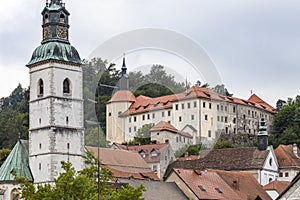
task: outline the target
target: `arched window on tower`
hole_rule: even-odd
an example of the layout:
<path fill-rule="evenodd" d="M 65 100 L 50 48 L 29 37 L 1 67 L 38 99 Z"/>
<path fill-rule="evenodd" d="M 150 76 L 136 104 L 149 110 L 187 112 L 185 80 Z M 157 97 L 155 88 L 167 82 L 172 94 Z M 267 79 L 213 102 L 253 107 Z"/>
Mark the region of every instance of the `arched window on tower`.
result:
<path fill-rule="evenodd" d="M 63 82 L 63 94 L 70 94 L 71 93 L 70 84 L 70 80 L 66 78 Z"/>
<path fill-rule="evenodd" d="M 47 23 L 49 22 L 49 17 L 47 13 L 44 18 L 46 24 Z"/>
<path fill-rule="evenodd" d="M 38 84 L 38 97 L 42 97 L 44 94 L 44 84 L 42 79 L 39 79 Z"/>
<path fill-rule="evenodd" d="M 64 14 L 61 14 L 60 17 L 60 23 L 65 23 L 65 18 Z"/>

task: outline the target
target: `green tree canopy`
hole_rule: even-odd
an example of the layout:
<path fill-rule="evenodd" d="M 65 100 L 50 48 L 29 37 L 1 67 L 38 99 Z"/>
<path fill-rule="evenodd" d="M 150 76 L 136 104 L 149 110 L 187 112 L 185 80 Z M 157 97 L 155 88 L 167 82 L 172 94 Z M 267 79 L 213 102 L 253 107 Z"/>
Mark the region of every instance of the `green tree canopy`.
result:
<path fill-rule="evenodd" d="M 26 200 L 56 200 L 60 199 L 69 200 L 98 200 L 98 186 L 97 179 L 98 175 L 97 160 L 93 157 L 91 153 L 88 153 L 85 161 L 88 167 L 80 171 L 76 171 L 70 162 L 66 162 L 62 161 L 61 163 L 64 170 L 55 181 L 54 187 L 48 184 L 42 185 L 38 185 L 37 188 L 32 183 L 25 179 L 21 177 L 15 178 L 21 183 L 22 197 Z M 141 185 L 135 188 L 129 185 L 124 186 L 117 190 L 112 188 L 113 184 L 109 184 L 109 182 L 112 178 L 112 173 L 105 168 L 101 168 L 100 173 L 100 192 L 102 200 L 141 200 L 142 195 L 145 190 L 145 186 Z"/>
<path fill-rule="evenodd" d="M 300 146 L 300 96 L 298 96 L 293 100 L 291 99 L 287 100 L 288 104 L 282 107 L 282 108 L 275 116 L 273 127 L 273 130 L 270 135 L 270 141 L 274 146 L 278 146 L 280 144 L 284 144 L 286 145 L 296 143 Z"/>

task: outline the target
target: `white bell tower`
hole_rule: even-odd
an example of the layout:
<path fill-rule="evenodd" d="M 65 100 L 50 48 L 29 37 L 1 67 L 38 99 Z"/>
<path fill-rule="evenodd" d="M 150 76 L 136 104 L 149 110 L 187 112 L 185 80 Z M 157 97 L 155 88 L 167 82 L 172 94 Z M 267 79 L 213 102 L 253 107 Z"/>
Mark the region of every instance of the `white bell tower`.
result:
<path fill-rule="evenodd" d="M 29 112 L 30 118 L 29 141 L 29 164 L 36 184 L 52 183 L 62 170 L 61 165 L 61 161 L 70 161 L 77 170 L 82 169 L 84 165 L 82 156 L 84 155 L 83 101 L 83 88 L 81 60 L 79 55 L 76 49 L 70 45 L 68 38 L 68 32 L 69 26 L 68 22 L 69 12 L 65 9 L 65 5 L 60 1 L 52 0 L 50 4 L 47 3 L 42 13 L 43 19 L 43 37 L 42 44 L 36 48 L 28 65 L 30 76 L 30 95 Z"/>

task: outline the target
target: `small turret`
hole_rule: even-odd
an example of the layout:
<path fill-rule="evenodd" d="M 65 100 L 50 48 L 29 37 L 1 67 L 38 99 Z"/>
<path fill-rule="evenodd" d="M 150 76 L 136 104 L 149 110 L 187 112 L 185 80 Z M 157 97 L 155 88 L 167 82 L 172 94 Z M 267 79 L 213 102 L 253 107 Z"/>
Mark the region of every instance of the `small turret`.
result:
<path fill-rule="evenodd" d="M 264 118 L 261 118 L 259 129 L 258 136 L 257 135 L 258 139 L 258 149 L 261 151 L 263 151 L 267 149 L 268 145 L 268 135 L 266 123 Z"/>

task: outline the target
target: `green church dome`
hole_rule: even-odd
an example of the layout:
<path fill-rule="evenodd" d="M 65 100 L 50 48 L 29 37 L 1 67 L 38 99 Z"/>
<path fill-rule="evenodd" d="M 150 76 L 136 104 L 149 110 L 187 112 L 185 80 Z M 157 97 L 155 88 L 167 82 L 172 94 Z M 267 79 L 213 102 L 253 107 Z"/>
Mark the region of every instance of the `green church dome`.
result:
<path fill-rule="evenodd" d="M 26 65 L 28 66 L 41 62 L 48 60 L 56 60 L 81 64 L 82 64 L 79 54 L 75 48 L 69 44 L 61 42 L 56 42 L 52 41 L 54 42 L 47 42 L 36 48 L 29 63 Z"/>

